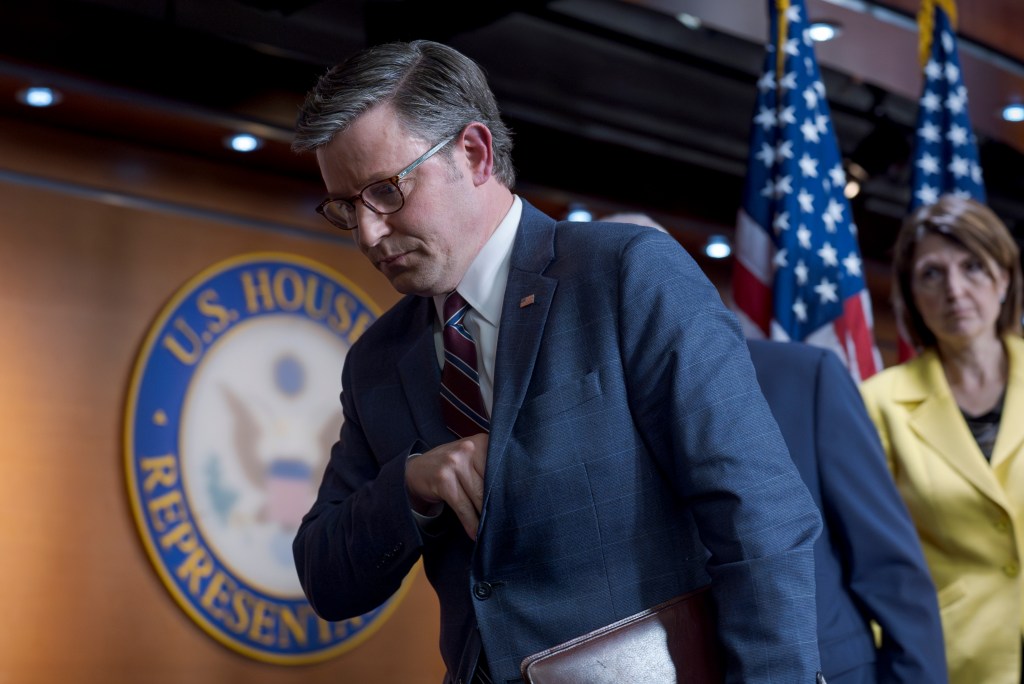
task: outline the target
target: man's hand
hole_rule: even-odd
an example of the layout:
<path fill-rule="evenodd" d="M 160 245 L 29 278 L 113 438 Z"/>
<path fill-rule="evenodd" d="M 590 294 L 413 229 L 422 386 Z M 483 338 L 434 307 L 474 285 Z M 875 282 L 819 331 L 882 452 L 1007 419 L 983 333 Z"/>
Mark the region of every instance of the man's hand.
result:
<path fill-rule="evenodd" d="M 434 513 L 439 504 L 446 504 L 454 511 L 471 539 L 476 540 L 479 517 L 483 502 L 488 434 L 482 433 L 439 446 L 412 459 L 406 464 L 406 483 L 413 509 L 424 515 Z"/>

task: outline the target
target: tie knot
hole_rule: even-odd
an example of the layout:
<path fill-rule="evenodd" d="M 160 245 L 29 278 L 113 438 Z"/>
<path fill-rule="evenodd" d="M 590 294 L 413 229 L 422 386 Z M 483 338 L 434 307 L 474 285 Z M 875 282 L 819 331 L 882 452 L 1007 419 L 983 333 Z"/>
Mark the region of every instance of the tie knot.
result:
<path fill-rule="evenodd" d="M 459 312 L 468 307 L 467 303 L 461 295 L 456 291 L 452 291 L 445 299 L 443 307 L 443 312 L 446 325 L 450 323 L 453 317 L 457 315 Z"/>

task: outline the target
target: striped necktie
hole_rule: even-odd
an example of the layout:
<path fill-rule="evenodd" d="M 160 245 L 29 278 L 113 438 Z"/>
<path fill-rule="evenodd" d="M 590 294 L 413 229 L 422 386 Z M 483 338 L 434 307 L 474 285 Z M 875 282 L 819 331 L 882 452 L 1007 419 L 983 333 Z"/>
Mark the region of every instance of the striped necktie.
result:
<path fill-rule="evenodd" d="M 444 362 L 441 381 L 441 410 L 446 425 L 453 433 L 462 438 L 483 432 L 489 432 L 489 420 L 480 389 L 475 341 L 464 325 L 465 316 L 470 307 L 458 293 L 454 291 L 446 297 L 443 308 L 444 321 L 443 330 Z"/>

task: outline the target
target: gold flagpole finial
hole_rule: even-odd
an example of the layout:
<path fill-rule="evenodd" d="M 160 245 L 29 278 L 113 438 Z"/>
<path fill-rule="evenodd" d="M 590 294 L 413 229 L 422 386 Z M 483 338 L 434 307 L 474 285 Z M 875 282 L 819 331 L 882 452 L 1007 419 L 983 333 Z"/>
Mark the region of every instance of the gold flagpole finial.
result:
<path fill-rule="evenodd" d="M 957 27 L 957 13 L 955 0 L 922 0 L 918 15 L 919 37 L 919 59 L 922 66 L 926 65 L 930 57 L 934 27 L 934 21 L 936 8 L 940 8 L 945 11 L 953 28 Z"/>
<path fill-rule="evenodd" d="M 776 8 L 778 20 L 778 32 L 776 44 L 777 62 L 775 77 L 776 83 L 780 81 L 784 74 L 785 66 L 785 45 L 788 33 L 788 21 L 787 12 L 790 6 L 790 0 L 776 0 Z"/>

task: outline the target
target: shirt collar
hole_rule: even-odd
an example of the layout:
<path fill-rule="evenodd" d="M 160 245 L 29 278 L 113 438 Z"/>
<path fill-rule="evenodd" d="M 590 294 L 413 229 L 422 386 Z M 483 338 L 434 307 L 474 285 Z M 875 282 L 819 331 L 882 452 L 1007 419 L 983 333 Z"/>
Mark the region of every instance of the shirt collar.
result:
<path fill-rule="evenodd" d="M 457 289 L 462 296 L 481 317 L 493 326 L 498 326 L 509 271 L 512 248 L 522 213 L 522 200 L 515 194 L 511 207 L 494 232 L 471 263 Z M 443 306 L 446 293 L 433 297 L 439 319 L 443 319 Z"/>

